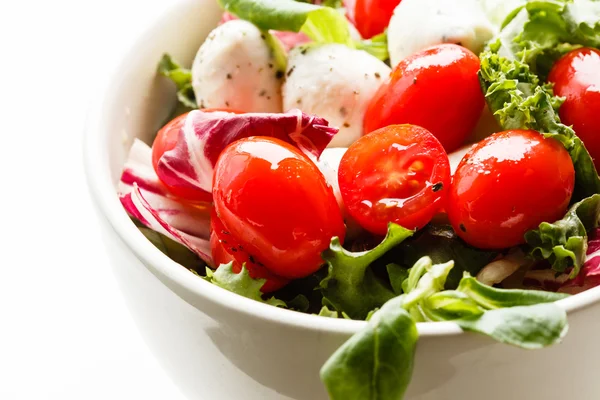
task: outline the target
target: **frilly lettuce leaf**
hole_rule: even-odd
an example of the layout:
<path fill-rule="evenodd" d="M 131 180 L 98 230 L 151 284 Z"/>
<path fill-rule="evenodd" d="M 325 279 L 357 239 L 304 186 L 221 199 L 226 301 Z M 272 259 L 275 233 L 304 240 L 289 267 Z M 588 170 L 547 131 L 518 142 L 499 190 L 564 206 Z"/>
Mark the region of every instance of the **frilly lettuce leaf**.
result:
<path fill-rule="evenodd" d="M 387 235 L 379 245 L 371 250 L 360 252 L 351 252 L 343 248 L 338 238 L 332 239 L 329 249 L 323 252 L 322 256 L 328 265 L 328 275 L 320 284 L 324 298 L 324 302 L 332 306 L 339 312 L 344 312 L 352 318 L 357 319 L 364 319 L 371 310 L 381 306 L 395 295 L 387 283 L 378 278 L 370 267 L 372 263 L 382 256 L 393 247 L 412 235 L 412 231 L 395 224 L 389 224 Z"/>
<path fill-rule="evenodd" d="M 157 69 L 158 73 L 172 80 L 175 84 L 177 88 L 177 98 L 180 103 L 187 108 L 192 109 L 198 108 L 198 107 L 192 85 L 192 79 L 191 70 L 182 67 L 180 64 L 173 60 L 169 54 L 164 54 L 158 65 Z"/>
<path fill-rule="evenodd" d="M 527 232 L 525 236 L 526 241 L 532 248 L 531 253 L 534 257 L 546 259 L 551 263 L 554 270 L 561 272 L 572 266 L 571 278 L 576 277 L 586 260 L 587 245 L 587 232 L 597 227 L 600 216 L 600 194 L 596 194 L 573 205 L 563 219 L 552 223 L 542 222 L 538 229 Z"/>
<path fill-rule="evenodd" d="M 600 192 L 600 179 L 590 156 L 582 142 L 576 135 L 573 129 L 561 123 L 557 111 L 561 104 L 561 100 L 553 95 L 549 86 L 540 84 L 539 78 L 532 72 L 527 64 L 516 60 L 510 60 L 497 54 L 501 44 L 498 42 L 491 45 L 489 50 L 485 51 L 480 55 L 481 63 L 481 68 L 479 72 L 480 82 L 489 107 L 500 125 L 504 129 L 532 129 L 541 133 L 546 137 L 551 137 L 561 142 L 569 153 L 573 162 L 576 174 L 575 191 L 572 200 L 577 201 Z"/>
<path fill-rule="evenodd" d="M 267 280 L 261 279 L 255 279 L 251 278 L 245 266 L 242 266 L 240 273 L 234 273 L 232 267 L 234 263 L 230 263 L 221 265 L 214 271 L 207 267 L 205 280 L 227 290 L 250 299 L 275 306 L 286 307 L 286 303 L 281 300 L 271 297 L 265 300 L 262 295 L 261 288 Z"/>

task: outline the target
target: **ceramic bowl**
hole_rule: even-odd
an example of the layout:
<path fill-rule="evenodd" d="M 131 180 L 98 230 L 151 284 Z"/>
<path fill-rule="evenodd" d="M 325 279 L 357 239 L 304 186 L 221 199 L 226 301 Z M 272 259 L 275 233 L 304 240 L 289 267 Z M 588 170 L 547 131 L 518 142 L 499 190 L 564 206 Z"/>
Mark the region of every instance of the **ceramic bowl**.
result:
<path fill-rule="evenodd" d="M 190 400 L 223 399 L 282 399 L 313 400 L 326 399 L 327 395 L 319 379 L 319 369 L 326 359 L 350 336 L 365 325 L 362 321 L 339 320 L 307 315 L 254 302 L 209 284 L 162 254 L 138 231 L 121 206 L 116 194 L 116 183 L 129 148 L 134 138 L 149 140 L 167 116 L 176 98 L 170 82 L 156 76 L 156 65 L 165 51 L 189 65 L 203 40 L 220 19 L 221 11 L 214 0 L 172 0 L 166 12 L 150 23 L 112 71 L 89 116 L 84 149 L 85 165 L 90 189 L 99 214 L 106 244 L 114 272 L 132 315 L 145 341 L 168 374 Z M 569 313 L 570 331 L 562 344 L 544 350 L 526 351 L 496 343 L 487 338 L 463 332 L 453 323 L 419 324 L 420 340 L 418 344 L 414 374 L 406 399 L 417 400 L 596 399 L 600 398 L 599 362 L 600 358 L 600 287 L 559 302 Z"/>

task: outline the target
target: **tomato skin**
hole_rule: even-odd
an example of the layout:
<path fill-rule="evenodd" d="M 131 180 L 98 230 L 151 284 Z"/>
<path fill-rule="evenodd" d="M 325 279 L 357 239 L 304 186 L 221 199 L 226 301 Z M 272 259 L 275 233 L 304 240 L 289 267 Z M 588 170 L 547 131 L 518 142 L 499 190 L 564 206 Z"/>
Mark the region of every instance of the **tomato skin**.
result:
<path fill-rule="evenodd" d="M 234 273 L 239 273 L 243 264 L 246 268 L 250 276 L 254 279 L 267 279 L 260 290 L 264 293 L 268 293 L 279 289 L 289 283 L 289 280 L 278 276 L 272 273 L 262 265 L 256 263 L 244 249 L 242 245 L 232 237 L 218 218 L 213 208 L 211 215 L 211 231 L 210 240 L 212 256 L 217 268 L 222 264 L 233 262 L 232 269 Z"/>
<path fill-rule="evenodd" d="M 512 130 L 496 133 L 477 144 L 467 153 L 460 163 L 454 176 L 447 203 L 447 211 L 450 222 L 458 235 L 472 246 L 487 249 L 503 249 L 523 243 L 525 232 L 538 227 L 540 223 L 546 221 L 553 222 L 563 217 L 567 209 L 574 188 L 575 174 L 572 162 L 568 153 L 561 144 L 553 139 L 545 139 L 539 132 L 522 130 Z"/>
<path fill-rule="evenodd" d="M 163 127 L 158 132 L 152 146 L 152 163 L 154 170 L 158 173 L 158 162 L 164 153 L 171 150 L 176 146 L 181 128 L 182 128 L 189 113 L 189 112 L 176 117 L 170 121 Z M 174 195 L 190 202 L 211 202 L 212 198 L 211 194 L 192 189 L 169 186 L 165 184 L 165 187 Z M 238 110 L 215 108 L 213 109 L 203 109 L 202 112 L 211 112 L 220 111 L 241 114 Z"/>
<path fill-rule="evenodd" d="M 355 0 L 344 2 L 349 12 L 349 17 L 363 38 L 368 39 L 385 31 L 389 24 L 395 8 L 400 4 L 401 0 Z"/>
<path fill-rule="evenodd" d="M 441 44 L 421 51 L 401 61 L 393 70 L 388 81 L 381 86 L 369 104 L 364 118 L 364 130 L 365 134 L 385 126 L 396 124 L 414 124 L 429 130 L 442 144 L 448 153 L 458 148 L 475 128 L 484 106 L 484 99 L 477 74 L 480 66 L 479 58 L 466 48 L 453 44 Z"/>
<path fill-rule="evenodd" d="M 397 223 L 408 229 L 417 229 L 427 224 L 442 207 L 450 184 L 450 166 L 448 157 L 439 141 L 426 129 L 412 125 L 393 125 L 378 130 L 362 137 L 351 146 L 342 158 L 339 169 L 338 179 L 343 200 L 350 215 L 364 228 L 375 234 L 385 235 L 389 221 Z"/>
<path fill-rule="evenodd" d="M 553 67 L 549 75 L 549 81 L 554 83 L 554 91 L 556 95 L 567 98 L 559 110 L 559 114 L 562 122 L 568 125 L 572 125 L 577 135 L 581 138 L 594 161 L 596 169 L 600 170 L 600 121 L 598 117 L 600 113 L 600 51 L 592 48 L 580 48 L 569 53 L 561 58 Z"/>
<path fill-rule="evenodd" d="M 332 237 L 338 236 L 343 243 L 345 228 L 340 210 L 332 190 L 315 164 L 293 146 L 277 139 L 265 137 L 250 137 L 233 143 L 222 152 L 216 165 L 213 184 L 213 194 L 216 212 L 226 228 L 244 247 L 246 251 L 273 273 L 282 277 L 293 279 L 307 276 L 318 270 L 323 263 L 320 255 L 329 245 Z"/>

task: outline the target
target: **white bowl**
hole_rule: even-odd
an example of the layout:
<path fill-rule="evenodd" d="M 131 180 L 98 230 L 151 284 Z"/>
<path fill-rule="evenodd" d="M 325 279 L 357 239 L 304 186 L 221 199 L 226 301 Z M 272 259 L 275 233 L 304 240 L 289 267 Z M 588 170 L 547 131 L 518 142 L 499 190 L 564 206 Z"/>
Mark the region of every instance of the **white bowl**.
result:
<path fill-rule="evenodd" d="M 207 283 L 162 254 L 137 230 L 119 203 L 115 188 L 128 149 L 135 137 L 148 140 L 167 115 L 175 99 L 172 87 L 155 73 L 157 63 L 165 51 L 189 65 L 200 44 L 219 19 L 220 12 L 214 0 L 173 0 L 167 12 L 149 25 L 110 75 L 109 83 L 99 95 L 90 115 L 85 140 L 85 165 L 90 189 L 101 218 L 107 250 L 111 257 L 113 269 L 134 319 L 148 345 L 171 377 L 190 400 L 223 399 L 285 399 L 310 400 L 327 399 L 326 393 L 319 379 L 319 369 L 332 352 L 352 334 L 364 326 L 365 322 L 324 318 L 276 308 L 246 299 Z M 569 313 L 570 331 L 562 344 L 541 351 L 526 351 L 500 344 L 474 334 L 464 333 L 453 323 L 419 324 L 420 339 L 417 350 L 415 371 L 406 399 L 436 400 L 575 399 L 600 399 L 600 381 L 597 377 L 600 357 L 600 287 L 559 302 Z"/>

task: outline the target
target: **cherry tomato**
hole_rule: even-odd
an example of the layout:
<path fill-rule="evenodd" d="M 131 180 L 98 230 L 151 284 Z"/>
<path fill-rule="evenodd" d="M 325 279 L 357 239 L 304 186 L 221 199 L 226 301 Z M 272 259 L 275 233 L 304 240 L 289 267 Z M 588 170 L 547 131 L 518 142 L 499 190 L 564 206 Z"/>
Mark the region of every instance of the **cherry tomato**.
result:
<path fill-rule="evenodd" d="M 477 74 L 480 66 L 478 57 L 466 48 L 453 44 L 442 44 L 424 50 L 405 59 L 394 68 L 388 81 L 381 86 L 369 104 L 364 118 L 364 132 L 368 133 L 385 126 L 396 124 L 412 124 L 421 126 L 430 131 L 442 144 L 447 152 L 455 150 L 462 144 L 476 126 L 484 106 L 484 97 L 481 91 Z"/>
<path fill-rule="evenodd" d="M 422 228 L 441 208 L 450 184 L 450 167 L 448 157 L 439 141 L 426 129 L 412 125 L 392 125 L 363 136 L 350 147 L 341 160 L 338 177 L 341 194 L 348 212 L 364 228 L 375 234 L 384 235 L 389 222 L 395 222 L 409 229 Z"/>
<path fill-rule="evenodd" d="M 255 260 L 273 273 L 282 277 L 293 279 L 307 276 L 319 269 L 323 262 L 320 255 L 329 245 L 332 237 L 337 236 L 342 242 L 346 233 L 341 213 L 333 192 L 316 165 L 293 146 L 277 139 L 265 137 L 250 137 L 234 142 L 222 152 L 215 168 L 213 187 L 213 194 L 216 212 L 226 228 Z"/>
<path fill-rule="evenodd" d="M 210 240 L 212 256 L 216 266 L 233 262 L 232 269 L 234 273 L 240 273 L 242 264 L 246 267 L 250 276 L 254 279 L 267 279 L 261 289 L 262 293 L 268 293 L 279 289 L 289 283 L 288 279 L 282 278 L 272 273 L 247 253 L 244 248 L 227 230 L 223 224 L 218 218 L 214 209 L 211 215 L 211 231 Z"/>
<path fill-rule="evenodd" d="M 581 138 L 594 161 L 596 169 L 600 170 L 600 121 L 598 117 L 600 113 L 600 51 L 592 48 L 581 48 L 568 53 L 555 64 L 549 75 L 549 81 L 554 83 L 554 91 L 556 95 L 567 98 L 558 112 L 562 122 L 568 125 L 572 125 L 577 135 Z"/>
<path fill-rule="evenodd" d="M 395 8 L 400 4 L 401 0 L 345 0 L 345 4 L 348 11 L 350 20 L 354 23 L 363 38 L 367 39 L 372 37 L 385 31 L 389 24 Z"/>
<path fill-rule="evenodd" d="M 568 153 L 561 144 L 553 139 L 545 139 L 539 132 L 522 130 L 513 130 L 496 133 L 473 146 L 460 163 L 454 176 L 446 207 L 449 219 L 456 233 L 468 243 L 476 247 L 488 249 L 502 249 L 524 243 L 524 235 L 527 231 L 538 227 L 542 221 L 553 222 L 563 217 L 566 211 L 573 192 L 575 179 L 574 167 Z"/>
<path fill-rule="evenodd" d="M 171 150 L 176 146 L 180 131 L 184 124 L 185 120 L 189 113 L 185 113 L 173 119 L 160 129 L 152 145 L 152 164 L 155 171 L 158 171 L 158 162 L 164 153 Z M 165 185 L 170 192 L 176 196 L 189 201 L 206 202 L 212 201 L 212 196 L 209 194 L 185 188 L 181 188 Z M 229 109 L 203 109 L 202 111 L 207 112 L 222 111 L 240 114 L 241 112 Z"/>

